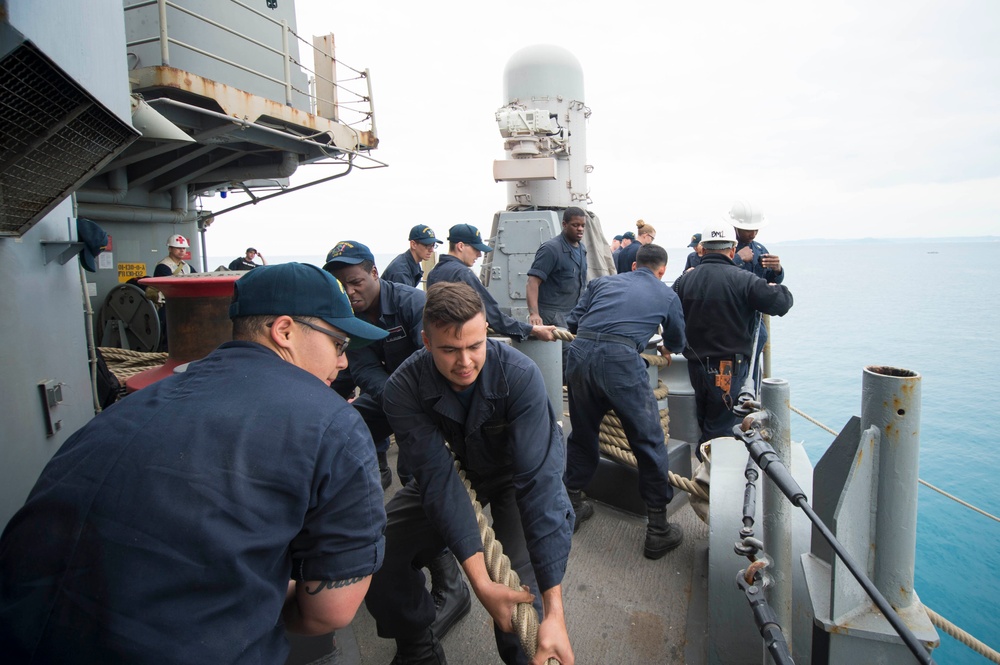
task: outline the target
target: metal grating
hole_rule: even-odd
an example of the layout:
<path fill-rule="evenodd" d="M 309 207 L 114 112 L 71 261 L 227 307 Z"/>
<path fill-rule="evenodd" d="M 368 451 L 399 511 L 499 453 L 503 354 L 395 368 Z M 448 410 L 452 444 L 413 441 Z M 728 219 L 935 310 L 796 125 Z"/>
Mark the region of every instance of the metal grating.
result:
<path fill-rule="evenodd" d="M 109 160 L 139 135 L 134 129 L 108 110 L 30 43 L 25 42 L 0 61 L 0 236 L 22 235 Z"/>

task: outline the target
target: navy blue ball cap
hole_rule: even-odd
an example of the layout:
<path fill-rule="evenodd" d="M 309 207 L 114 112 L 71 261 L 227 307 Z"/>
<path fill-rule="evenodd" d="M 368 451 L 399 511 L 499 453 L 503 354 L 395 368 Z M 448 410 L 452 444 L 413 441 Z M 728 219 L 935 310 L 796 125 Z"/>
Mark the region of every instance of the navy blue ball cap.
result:
<path fill-rule="evenodd" d="M 327 254 L 324 270 L 329 270 L 338 267 L 336 264 L 347 265 L 356 265 L 366 261 L 375 262 L 373 254 L 366 245 L 352 240 L 338 242 Z"/>
<path fill-rule="evenodd" d="M 622 239 L 636 240 L 636 237 L 634 233 L 630 231 L 628 231 L 623 234 L 622 235 Z"/>
<path fill-rule="evenodd" d="M 621 235 L 617 235 L 612 239 L 619 241 L 623 240 L 623 236 Z"/>
<path fill-rule="evenodd" d="M 697 246 L 701 242 L 702 238 L 702 233 L 696 233 L 692 235 L 691 240 L 688 246 L 689 248 L 693 248 Z"/>
<path fill-rule="evenodd" d="M 472 246 L 482 252 L 492 252 L 492 248 L 485 244 L 478 229 L 474 226 L 467 224 L 459 224 L 451 227 L 449 234 L 448 240 L 453 243 L 461 242 Z"/>
<path fill-rule="evenodd" d="M 327 272 L 313 265 L 292 262 L 258 267 L 245 273 L 234 284 L 233 298 L 229 308 L 229 318 L 234 319 L 247 316 L 272 315 L 306 316 L 318 318 L 342 331 L 351 338 L 348 349 L 356 349 L 385 338 L 388 332 L 355 317 L 350 302 L 338 280 Z"/>
<path fill-rule="evenodd" d="M 434 231 L 430 227 L 423 225 L 418 225 L 411 228 L 409 235 L 409 240 L 418 242 L 425 245 L 438 244 L 444 242 L 436 238 Z"/>
<path fill-rule="evenodd" d="M 110 237 L 99 225 L 87 218 L 77 217 L 77 237 L 84 246 L 80 253 L 80 259 L 84 269 L 90 272 L 96 272 L 95 257 L 100 254 L 107 245 Z"/>

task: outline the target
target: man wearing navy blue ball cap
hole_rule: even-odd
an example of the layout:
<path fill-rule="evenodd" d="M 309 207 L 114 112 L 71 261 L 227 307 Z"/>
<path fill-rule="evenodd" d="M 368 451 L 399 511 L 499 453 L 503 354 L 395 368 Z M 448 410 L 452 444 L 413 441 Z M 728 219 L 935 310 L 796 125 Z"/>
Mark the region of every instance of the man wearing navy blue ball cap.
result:
<path fill-rule="evenodd" d="M 355 386 L 363 393 L 352 402 L 362 415 L 375 441 L 383 488 L 387 490 L 392 478 L 387 459 L 391 430 L 382 411 L 382 392 L 389 375 L 407 358 L 421 347 L 422 313 L 425 299 L 424 292 L 403 284 L 392 283 L 380 278 L 372 252 L 366 245 L 351 239 L 337 243 L 327 254 L 324 269 L 338 279 L 345 291 L 356 315 L 388 332 L 388 337 L 360 351 L 353 351 L 348 353 L 350 387 L 339 377 L 335 389 L 343 395 L 346 388 L 352 393 Z M 409 474 L 403 471 L 400 476 L 400 484 L 406 484 Z"/>
<path fill-rule="evenodd" d="M 435 235 L 433 230 L 425 225 L 418 225 L 411 228 L 409 235 L 409 249 L 399 255 L 389 263 L 382 275 L 382 279 L 391 282 L 404 284 L 413 287 L 418 287 L 423 276 L 421 262 L 430 260 L 433 256 L 436 245 L 443 243 Z"/>
<path fill-rule="evenodd" d="M 693 249 L 694 251 L 690 252 L 686 260 L 683 272 L 685 272 L 699 265 L 704 251 L 701 245 L 702 236 L 701 232 L 693 234 L 689 243 L 688 247 Z"/>
<path fill-rule="evenodd" d="M 482 283 L 473 273 L 470 268 L 483 254 L 493 251 L 483 240 L 478 229 L 474 226 L 467 224 L 459 224 L 451 227 L 449 231 L 449 253 L 441 257 L 440 261 L 428 275 L 427 288 L 438 282 L 463 282 L 473 287 L 484 303 L 487 321 L 491 329 L 500 334 L 522 341 L 530 336 L 545 341 L 553 341 L 555 327 L 551 325 L 535 325 L 519 322 L 501 311 L 497 302 Z"/>
<path fill-rule="evenodd" d="M 23 507 L 10 521 L 0 541 L 0 650 L 9 662 L 97 663 L 150 662 L 282 663 L 290 650 L 284 632 L 323 635 L 350 623 L 384 557 L 385 514 L 371 438 L 359 415 L 326 385 L 346 366 L 345 348 L 357 348 L 386 336 L 386 332 L 356 318 L 337 280 L 317 267 L 292 263 L 256 268 L 236 281 L 230 311 L 234 339 L 178 373 L 116 402 L 68 439 L 47 465 Z"/>
<path fill-rule="evenodd" d="M 362 415 L 372 432 L 376 445 L 383 489 L 388 489 L 393 477 L 386 461 L 391 431 L 381 412 L 382 390 L 389 374 L 411 354 L 422 346 L 420 335 L 422 327 L 423 292 L 411 287 L 388 282 L 380 278 L 372 252 L 365 244 L 352 240 L 338 242 L 328 253 L 323 269 L 335 276 L 342 285 L 357 316 L 388 331 L 388 338 L 359 353 L 350 353 L 348 371 L 341 374 L 333 388 L 346 398 L 353 398 L 354 388 L 360 388 L 362 394 L 352 402 Z M 409 476 L 405 472 L 399 476 L 401 484 L 406 484 Z"/>
<path fill-rule="evenodd" d="M 388 438 L 393 432 L 384 410 L 383 393 L 391 374 L 413 354 L 424 346 L 422 337 L 425 296 L 423 291 L 401 284 L 392 283 L 380 278 L 370 249 L 359 241 L 340 241 L 328 254 L 324 269 L 334 275 L 343 286 L 356 315 L 388 332 L 388 336 L 358 351 L 347 352 L 351 376 L 362 393 L 351 402 L 367 424 L 375 442 L 383 489 L 387 489 L 386 478 L 391 484 L 391 472 L 387 465 Z M 436 616 L 433 626 L 434 634 L 442 638 L 457 621 L 467 614 L 471 605 L 470 593 L 454 556 L 446 549 L 426 562 L 432 581 L 431 595 L 435 603 Z M 397 467 L 401 485 L 407 485 L 413 474 L 401 460 Z"/>

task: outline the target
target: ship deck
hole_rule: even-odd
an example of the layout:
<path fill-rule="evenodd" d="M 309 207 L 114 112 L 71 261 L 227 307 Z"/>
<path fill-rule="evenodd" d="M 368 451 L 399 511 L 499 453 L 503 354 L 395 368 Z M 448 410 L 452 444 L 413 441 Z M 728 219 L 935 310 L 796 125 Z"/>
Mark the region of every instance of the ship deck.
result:
<path fill-rule="evenodd" d="M 577 663 L 589 664 L 704 663 L 707 634 L 707 566 L 708 528 L 685 502 L 670 518 L 684 529 L 685 543 L 656 562 L 641 555 L 646 519 L 597 502 L 595 514 L 575 535 L 563 587 L 567 625 Z M 473 595 L 472 611 L 441 640 L 450 663 L 461 664 L 490 665 L 502 663 L 496 653 L 491 619 Z M 377 637 L 374 621 L 362 605 L 348 634 L 340 633 L 339 642 L 348 663 L 388 665 L 395 652 L 395 642 Z M 399 487 L 396 478 L 387 493 L 387 500 Z M 395 469 L 394 446 L 390 452 L 390 467 Z M 679 491 L 675 501 L 683 499 Z"/>

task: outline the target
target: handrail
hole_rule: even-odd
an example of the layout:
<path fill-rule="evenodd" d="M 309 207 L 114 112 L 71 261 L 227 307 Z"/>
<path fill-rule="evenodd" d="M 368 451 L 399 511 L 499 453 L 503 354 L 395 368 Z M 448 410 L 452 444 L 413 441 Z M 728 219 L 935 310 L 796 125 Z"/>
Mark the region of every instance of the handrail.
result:
<path fill-rule="evenodd" d="M 986 517 L 995 521 L 1000 522 L 1000 517 L 999 517 L 973 505 L 942 489 L 937 487 L 922 479 L 918 478 L 919 483 L 964 506 Z M 839 433 L 793 406 L 789 406 L 790 410 L 820 428 L 836 437 Z"/>
<path fill-rule="evenodd" d="M 286 21 L 276 19 L 238 0 L 228 0 L 242 9 L 263 19 L 281 30 L 281 48 L 274 47 L 171 0 L 142 0 L 123 6 L 126 12 L 156 5 L 158 12 L 157 35 L 132 40 L 126 43 L 127 48 L 158 42 L 160 46 L 160 61 L 165 66 L 170 66 L 169 48 L 171 44 L 223 63 L 259 78 L 283 86 L 285 90 L 285 104 L 292 105 L 294 91 L 309 100 L 309 112 L 316 114 L 318 103 L 329 104 L 338 110 L 336 114 L 337 121 L 349 126 L 369 122 L 374 133 L 374 107 L 371 96 L 369 80 L 367 94 L 344 86 L 344 82 L 368 79 L 368 70 L 359 70 L 333 58 L 334 66 L 338 68 L 343 67 L 355 73 L 355 77 L 338 80 L 331 80 L 308 66 L 291 52 L 290 36 L 308 46 L 314 53 L 322 51 L 291 29 Z M 187 43 L 169 35 L 167 23 L 167 7 L 180 12 L 241 39 L 277 57 L 282 58 L 283 77 L 271 76 L 194 44 Z M 293 85 L 290 68 L 293 63 L 312 80 L 320 79 L 351 97 L 347 102 L 321 98 L 310 90 Z M 358 118 L 347 123 L 339 119 L 341 111 L 349 112 Z M 356 108 L 361 104 L 366 104 L 368 108 Z"/>

